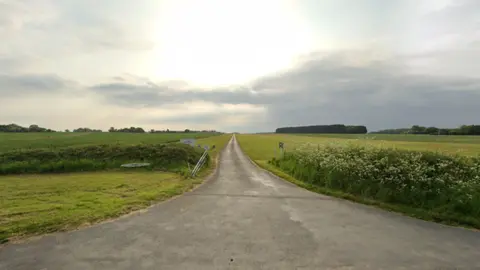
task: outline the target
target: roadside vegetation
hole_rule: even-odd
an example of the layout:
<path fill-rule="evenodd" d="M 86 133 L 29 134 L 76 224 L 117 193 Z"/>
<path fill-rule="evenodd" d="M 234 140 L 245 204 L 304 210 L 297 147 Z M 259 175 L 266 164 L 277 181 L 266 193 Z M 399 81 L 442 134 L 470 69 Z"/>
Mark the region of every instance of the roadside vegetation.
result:
<path fill-rule="evenodd" d="M 104 172 L 65 174 L 31 175 L 16 175 L 0 177 L 0 230 L 0 242 L 4 242 L 8 239 L 14 240 L 26 236 L 68 230 L 125 214 L 148 206 L 155 202 L 180 194 L 198 184 L 200 180 L 187 179 L 172 173 L 162 173 L 140 172 Z"/>
<path fill-rule="evenodd" d="M 88 171 L 97 171 L 118 168 L 125 163 L 133 163 L 142 162 L 151 164 L 146 168 L 150 169 L 182 173 L 187 172 L 189 166 L 193 166 L 198 160 L 203 152 L 203 148 L 193 147 L 192 146 L 177 143 L 173 144 L 164 144 L 134 145 L 130 146 L 120 145 L 105 145 L 62 148 L 57 150 L 49 149 L 40 149 L 12 151 L 0 153 L 0 174 L 50 173 Z"/>
<path fill-rule="evenodd" d="M 28 147 L 7 151 L 0 151 L 0 243 L 35 235 L 57 231 L 68 230 L 125 214 L 182 193 L 202 182 L 202 177 L 212 171 L 215 165 L 213 161 L 229 140 L 232 135 L 209 133 L 213 136 L 198 139 L 195 147 L 178 143 L 180 138 L 195 138 L 195 134 L 139 134 L 117 133 L 83 133 L 87 137 L 93 135 L 90 139 L 77 141 L 65 148 L 63 139 L 53 147 Z M 191 178 L 189 173 L 204 151 L 203 146 L 213 147 L 209 152 L 209 159 L 197 178 Z M 42 145 L 31 137 L 38 138 L 40 133 L 12 134 L 14 136 L 23 135 L 23 145 L 31 145 L 24 139 L 29 137 L 37 146 Z M 150 163 L 150 166 L 142 168 L 119 168 L 122 163 Z M 67 134 L 48 133 L 62 137 Z M 114 139 L 120 137 L 124 138 L 120 143 Z M 130 135 L 139 140 L 127 139 Z M 139 143 L 142 139 L 149 143 Z M 165 139 L 176 141 L 169 143 Z M 0 140 L 5 135 L 0 133 Z"/>
<path fill-rule="evenodd" d="M 384 208 L 402 212 L 420 218 L 453 224 L 460 224 L 480 228 L 480 155 L 463 154 L 459 155 L 438 149 L 432 151 L 427 148 L 419 150 L 402 147 L 405 142 L 390 142 L 386 145 L 363 143 L 353 140 L 324 139 L 318 142 L 318 137 L 294 136 L 289 134 L 286 152 L 282 155 L 278 148 L 278 142 L 283 140 L 285 136 L 265 135 L 239 135 L 238 140 L 243 150 L 259 165 L 301 186 L 311 190 L 364 203 L 378 205 Z M 447 143 L 435 145 L 440 148 Z"/>

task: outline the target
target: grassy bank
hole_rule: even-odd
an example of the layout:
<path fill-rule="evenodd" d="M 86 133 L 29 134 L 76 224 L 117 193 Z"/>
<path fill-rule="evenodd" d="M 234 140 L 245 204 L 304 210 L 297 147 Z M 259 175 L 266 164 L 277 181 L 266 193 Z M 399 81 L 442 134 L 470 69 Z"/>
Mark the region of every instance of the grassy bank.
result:
<path fill-rule="evenodd" d="M 402 212 L 419 218 L 452 224 L 461 224 L 480 228 L 480 157 L 455 156 L 426 151 L 411 151 L 399 148 L 375 147 L 353 143 L 346 140 L 340 141 L 332 140 L 326 143 L 318 144 L 314 143 L 296 151 L 289 150 L 283 159 L 278 150 L 278 142 L 270 137 L 270 141 L 263 135 L 241 135 L 237 137 L 243 150 L 260 166 L 298 185 L 313 191 L 368 204 L 376 205 L 386 209 Z M 296 148 L 303 144 L 296 142 Z"/>
<path fill-rule="evenodd" d="M 194 165 L 201 155 L 202 149 L 182 144 L 152 144 L 148 145 L 143 144 L 130 146 L 118 145 L 104 145 L 62 148 L 57 150 L 51 149 L 38 149 L 4 152 L 0 154 L 0 174 L 41 173 L 73 172 L 82 171 L 97 171 L 116 168 L 120 168 L 120 164 L 136 162 L 146 162 L 152 164 L 147 168 L 156 170 L 171 171 L 180 173 L 186 170 L 189 165 Z"/>
<path fill-rule="evenodd" d="M 68 230 L 125 214 L 148 206 L 154 203 L 185 192 L 203 181 L 203 177 L 209 174 L 214 168 L 215 163 L 212 162 L 200 172 L 199 177 L 193 179 L 172 173 L 133 169 L 118 170 L 105 172 L 92 172 L 52 174 L 28 174 L 0 176 L 0 242 L 51 232 Z M 79 160 L 86 160 L 91 164 L 108 164 L 103 168 L 98 166 L 94 169 L 104 169 L 114 165 L 118 165 L 124 161 L 148 161 L 156 164 L 149 169 L 165 169 L 176 172 L 186 172 L 186 161 L 194 164 L 203 150 L 199 148 L 194 149 L 185 145 L 155 145 L 123 146 L 96 146 L 65 148 L 54 151 L 48 149 L 11 152 L 0 154 L 10 164 L 23 161 L 33 166 L 34 162 L 28 163 L 28 161 L 42 160 L 48 164 L 65 164 L 69 162 L 80 166 L 75 168 L 85 169 L 81 163 L 75 163 Z M 208 153 L 214 160 L 232 136 L 225 134 L 196 140 L 201 145 L 217 146 Z M 65 172 L 69 167 L 49 167 L 49 170 L 55 168 L 54 172 Z M 26 166 L 21 168 L 39 172 L 40 169 Z"/>
<path fill-rule="evenodd" d="M 334 144 L 315 148 L 307 146 L 285 154 L 281 159 L 272 159 L 271 163 L 295 178 L 310 184 L 328 189 L 340 191 L 357 196 L 390 204 L 394 204 L 421 209 L 428 212 L 437 219 L 476 227 L 480 229 L 480 158 L 474 158 L 458 156 L 447 156 L 429 152 L 402 151 L 344 144 Z"/>
<path fill-rule="evenodd" d="M 84 225 L 119 216 L 148 206 L 155 202 L 180 194 L 196 185 L 200 180 L 185 179 L 172 173 L 136 172 L 97 172 L 91 173 L 7 176 L 0 177 L 0 230 L 0 242 L 5 241 L 9 238 L 21 238 L 27 236 L 72 229 Z"/>

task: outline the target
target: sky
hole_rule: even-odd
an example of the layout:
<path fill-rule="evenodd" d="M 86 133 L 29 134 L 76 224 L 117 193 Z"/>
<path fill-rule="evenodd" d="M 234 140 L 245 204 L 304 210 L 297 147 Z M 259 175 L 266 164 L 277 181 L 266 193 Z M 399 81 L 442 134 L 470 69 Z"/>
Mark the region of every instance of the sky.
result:
<path fill-rule="evenodd" d="M 110 127 L 140 126 L 146 129 L 212 129 L 228 132 L 270 132 L 281 126 L 328 124 L 366 125 L 369 130 L 408 127 L 414 125 L 454 127 L 464 124 L 480 124 L 480 0 L 163 0 L 0 0 L 0 124 L 14 123 L 26 126 L 33 124 L 58 130 L 86 127 L 106 130 Z"/>

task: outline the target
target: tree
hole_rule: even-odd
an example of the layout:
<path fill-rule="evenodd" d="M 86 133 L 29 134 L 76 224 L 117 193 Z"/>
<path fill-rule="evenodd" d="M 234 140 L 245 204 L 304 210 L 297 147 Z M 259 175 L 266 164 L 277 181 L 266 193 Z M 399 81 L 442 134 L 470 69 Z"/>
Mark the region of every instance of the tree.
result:
<path fill-rule="evenodd" d="M 447 129 L 439 129 L 439 135 L 448 135 L 449 134 L 449 130 Z"/>
<path fill-rule="evenodd" d="M 69 129 L 65 129 L 66 134 L 67 133 L 71 131 Z"/>
<path fill-rule="evenodd" d="M 29 126 L 29 132 L 39 132 L 40 130 L 39 126 L 34 124 L 33 124 Z"/>
<path fill-rule="evenodd" d="M 414 134 L 425 134 L 426 132 L 426 128 L 422 126 L 414 125 L 411 128 L 411 133 Z"/>
<path fill-rule="evenodd" d="M 116 132 L 116 129 L 113 127 L 109 127 L 111 128 L 107 131 L 110 132 Z"/>
<path fill-rule="evenodd" d="M 191 131 L 189 129 L 185 129 L 184 131 L 185 133 L 189 133 Z"/>
<path fill-rule="evenodd" d="M 347 133 L 356 134 L 363 134 L 367 133 L 367 128 L 364 126 L 347 126 L 340 124 L 333 125 L 321 125 L 307 126 L 287 127 L 277 128 L 275 133 L 326 133 L 343 134 Z"/>
<path fill-rule="evenodd" d="M 152 129 L 151 128 L 150 133 L 155 133 L 155 131 L 156 130 Z"/>
<path fill-rule="evenodd" d="M 439 129 L 435 127 L 429 127 L 425 129 L 425 132 L 428 134 L 433 135 L 437 135 L 439 133 Z"/>
<path fill-rule="evenodd" d="M 464 135 L 474 135 L 474 125 L 463 125 L 459 128 L 460 130 L 460 132 Z"/>
<path fill-rule="evenodd" d="M 135 127 L 133 132 L 136 133 L 145 133 L 145 130 L 143 128 L 139 127 L 136 128 Z"/>

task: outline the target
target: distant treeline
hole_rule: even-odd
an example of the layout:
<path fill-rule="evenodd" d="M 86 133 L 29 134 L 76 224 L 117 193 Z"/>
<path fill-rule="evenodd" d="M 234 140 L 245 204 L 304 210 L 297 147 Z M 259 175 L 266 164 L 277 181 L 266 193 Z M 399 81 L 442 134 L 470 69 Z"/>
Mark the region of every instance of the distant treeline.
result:
<path fill-rule="evenodd" d="M 33 124 L 28 127 L 24 127 L 14 124 L 9 124 L 7 125 L 0 125 L 0 132 L 16 132 L 20 133 L 23 132 L 56 132 L 56 131 L 49 129 L 40 127 L 37 125 Z"/>
<path fill-rule="evenodd" d="M 152 129 L 148 132 L 151 133 L 188 133 L 193 132 L 191 133 L 210 132 L 214 133 L 217 131 L 213 130 L 205 130 L 199 131 L 187 129 L 180 131 L 168 130 L 170 129 L 162 130 L 158 130 Z M 139 127 L 134 127 L 118 129 L 112 127 L 107 131 L 112 132 L 119 132 L 138 133 L 146 133 L 146 132 L 143 128 Z"/>
<path fill-rule="evenodd" d="M 103 131 L 98 129 L 82 128 L 76 128 L 78 129 L 74 129 L 73 132 L 103 132 Z M 70 132 L 67 130 L 65 130 L 65 132 Z"/>
<path fill-rule="evenodd" d="M 110 132 L 116 132 L 133 133 L 145 133 L 145 130 L 143 128 L 139 127 L 135 127 L 125 128 L 117 129 L 113 127 L 109 127 L 111 128 L 107 131 Z"/>
<path fill-rule="evenodd" d="M 363 134 L 367 133 L 367 128 L 364 126 L 348 126 L 341 124 L 337 124 L 333 125 L 317 125 L 307 126 L 287 127 L 277 128 L 275 133 L 324 133 L 345 134 Z"/>
<path fill-rule="evenodd" d="M 37 125 L 33 124 L 28 127 L 23 127 L 19 125 L 15 124 L 8 124 L 6 125 L 0 125 L 0 132 L 13 132 L 17 133 L 28 132 L 56 132 L 55 130 L 44 128 Z M 165 130 L 156 130 L 152 129 L 148 132 L 153 133 L 190 133 L 188 132 L 197 133 L 203 132 L 214 133 L 218 132 L 214 130 L 202 130 L 200 131 L 187 129 L 180 131 L 175 131 L 167 129 Z M 143 128 L 139 127 L 122 128 L 118 129 L 111 127 L 107 132 L 114 132 L 137 133 L 147 133 Z M 95 129 L 84 127 L 80 127 L 71 131 L 68 129 L 64 130 L 64 132 L 104 132 L 99 129 Z"/>
<path fill-rule="evenodd" d="M 383 130 L 372 132 L 370 133 L 379 134 L 420 134 L 441 135 L 480 135 L 480 125 L 463 125 L 457 128 L 447 128 L 427 127 L 415 125 L 410 128 L 390 129 Z"/>

